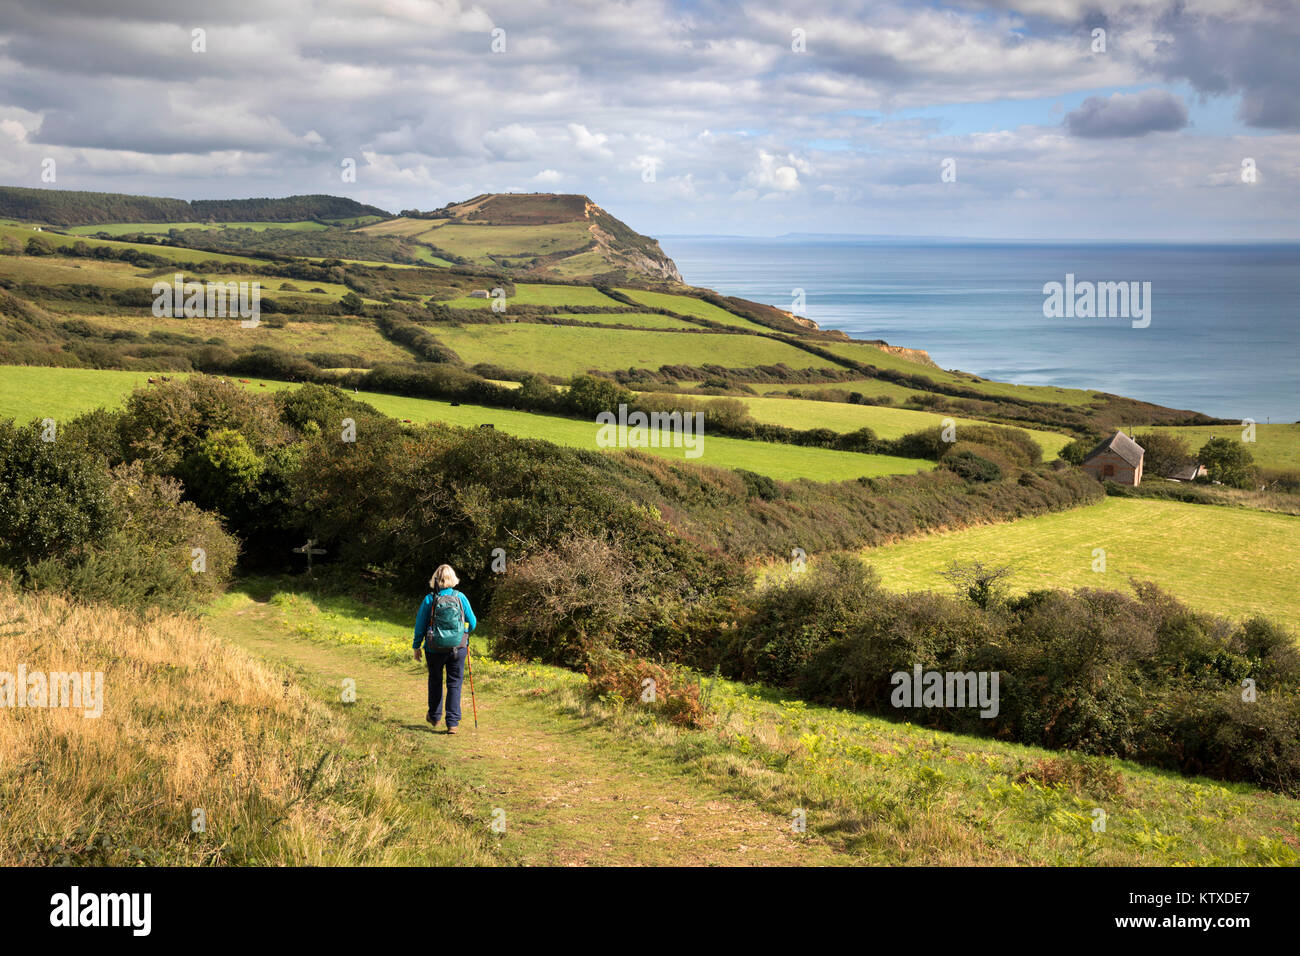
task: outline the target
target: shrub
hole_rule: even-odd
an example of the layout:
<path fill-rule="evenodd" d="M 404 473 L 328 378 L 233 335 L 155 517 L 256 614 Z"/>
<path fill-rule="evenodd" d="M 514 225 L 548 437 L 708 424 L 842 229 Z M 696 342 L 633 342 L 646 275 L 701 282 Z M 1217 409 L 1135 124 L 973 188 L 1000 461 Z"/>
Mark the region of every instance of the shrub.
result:
<path fill-rule="evenodd" d="M 735 469 L 744 483 L 747 495 L 751 497 L 756 497 L 764 501 L 774 501 L 780 496 L 780 489 L 774 480 L 768 476 L 759 474 L 743 469 Z"/>
<path fill-rule="evenodd" d="M 700 680 L 684 668 L 663 666 L 633 655 L 605 648 L 598 648 L 589 653 L 585 670 L 592 695 L 621 707 L 629 703 L 659 714 L 671 723 L 681 727 L 698 728 L 705 726 L 708 716 L 702 701 Z"/>
<path fill-rule="evenodd" d="M 615 641 L 635 616 L 635 604 L 648 597 L 634 567 L 617 548 L 595 538 L 572 538 L 509 566 L 493 597 L 494 628 L 492 655 L 510 659 L 536 659 L 571 667 L 584 667 L 591 654 Z"/>
<path fill-rule="evenodd" d="M 101 462 L 77 443 L 60 441 L 55 431 L 53 441 L 45 441 L 45 427 L 35 423 L 20 428 L 8 420 L 0 420 L 0 531 L 0 562 L 18 568 L 49 557 L 79 555 L 109 533 L 114 525 L 113 505 L 109 495 L 109 478 Z"/>
<path fill-rule="evenodd" d="M 1192 454 L 1185 440 L 1173 433 L 1161 432 L 1147 432 L 1134 435 L 1134 441 L 1144 449 L 1143 468 L 1144 474 L 1167 477 L 1192 461 Z"/>
<path fill-rule="evenodd" d="M 757 680 L 776 685 L 792 684 L 806 663 L 828 642 L 843 636 L 857 626 L 880 593 L 876 573 L 854 557 L 834 555 L 806 570 L 756 593 L 749 612 L 740 622 L 740 629 L 727 637 L 732 649 L 724 659 L 723 669 L 743 679 Z"/>
<path fill-rule="evenodd" d="M 287 440 L 291 435 L 279 421 L 275 404 L 235 384 L 204 375 L 196 375 L 182 380 L 135 390 L 127 401 L 125 412 L 120 422 L 120 433 L 129 458 L 145 460 L 156 472 L 171 473 L 212 431 L 237 430 L 255 452 L 260 453 Z"/>
<path fill-rule="evenodd" d="M 86 601 L 100 601 L 121 606 L 152 607 L 174 610 L 189 607 L 219 591 L 229 579 L 237 554 L 237 541 L 222 528 L 216 517 L 181 499 L 181 485 L 168 479 L 146 474 L 140 463 L 115 469 L 110 494 L 114 508 L 115 528 L 81 554 L 46 558 L 27 567 L 27 582 L 30 586 L 58 590 Z"/>
<path fill-rule="evenodd" d="M 1072 753 L 1059 757 L 1041 758 L 1028 770 L 1021 773 L 1017 778 L 1017 782 L 1022 783 L 1032 780 L 1042 786 L 1068 790 L 1102 800 L 1123 798 L 1125 790 L 1122 773 L 1104 760 L 1086 755 Z"/>
<path fill-rule="evenodd" d="M 990 482 L 1000 480 L 1002 476 L 1002 470 L 996 463 L 967 450 L 950 452 L 941 461 L 942 466 L 952 471 L 966 481 L 973 482 Z"/>
<path fill-rule="evenodd" d="M 577 375 L 570 381 L 567 393 L 567 405 L 573 412 L 592 419 L 603 411 L 617 414 L 619 404 L 631 404 L 634 400 L 633 394 L 612 380 L 592 375 Z"/>
<path fill-rule="evenodd" d="M 1241 442 L 1226 438 L 1212 438 L 1201 447 L 1198 456 L 1199 460 L 1206 466 L 1210 480 L 1238 488 L 1252 488 L 1255 484 L 1255 476 L 1253 467 L 1253 457 Z"/>

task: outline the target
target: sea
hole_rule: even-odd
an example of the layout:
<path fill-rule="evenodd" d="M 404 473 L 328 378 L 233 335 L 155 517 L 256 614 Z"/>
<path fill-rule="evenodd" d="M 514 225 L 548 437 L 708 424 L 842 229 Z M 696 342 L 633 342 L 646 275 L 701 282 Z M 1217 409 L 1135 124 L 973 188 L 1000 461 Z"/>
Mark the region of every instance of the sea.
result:
<path fill-rule="evenodd" d="M 1300 421 L 1300 244 L 1059 244 L 807 236 L 756 238 L 671 236 L 660 241 L 688 283 L 790 310 L 853 337 L 926 350 L 938 365 L 1005 382 L 1095 389 L 1228 419 L 1278 423 Z M 1048 283 L 1068 284 L 1079 297 L 1086 283 L 1136 283 L 1147 315 L 1088 317 L 1044 313 Z"/>

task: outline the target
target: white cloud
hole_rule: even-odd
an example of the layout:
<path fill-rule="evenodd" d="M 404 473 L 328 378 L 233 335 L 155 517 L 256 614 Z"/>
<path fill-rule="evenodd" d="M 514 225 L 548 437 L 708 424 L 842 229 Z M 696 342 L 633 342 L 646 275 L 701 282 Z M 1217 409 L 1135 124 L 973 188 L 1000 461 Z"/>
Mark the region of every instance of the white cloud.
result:
<path fill-rule="evenodd" d="M 808 164 L 791 155 L 781 158 L 760 149 L 755 165 L 746 178 L 747 182 L 758 188 L 781 193 L 792 192 L 800 188 L 799 173 L 811 171 Z"/>

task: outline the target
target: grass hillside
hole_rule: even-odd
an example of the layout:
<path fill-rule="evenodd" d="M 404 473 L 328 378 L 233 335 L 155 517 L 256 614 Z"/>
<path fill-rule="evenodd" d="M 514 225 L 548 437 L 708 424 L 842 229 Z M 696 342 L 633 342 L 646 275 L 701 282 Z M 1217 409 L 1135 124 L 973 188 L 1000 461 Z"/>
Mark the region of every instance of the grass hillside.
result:
<path fill-rule="evenodd" d="M 1260 424 L 1255 425 L 1255 441 L 1246 445 L 1256 464 L 1263 467 L 1290 470 L 1300 470 L 1300 423 L 1286 424 Z M 1242 442 L 1245 430 L 1241 424 L 1235 423 L 1230 425 L 1175 427 L 1162 427 L 1154 430 L 1174 434 L 1185 440 L 1193 454 L 1212 438 L 1226 438 Z"/>
<path fill-rule="evenodd" d="M 481 827 L 471 827 L 460 791 L 430 771 L 413 746 L 394 745 L 380 723 L 367 716 L 346 714 L 336 689 L 333 701 L 309 692 L 291 675 L 210 634 L 190 617 L 143 618 L 108 607 L 75 605 L 52 595 L 17 594 L 0 584 L 0 613 L 7 625 L 6 646 L 12 660 L 24 661 L 29 672 L 102 672 L 102 715 L 85 717 L 85 710 L 65 706 L 9 712 L 0 724 L 0 754 L 6 766 L 29 768 L 0 780 L 0 864 L 7 866 L 66 865 L 420 865 L 485 864 L 499 859 Z"/>
<path fill-rule="evenodd" d="M 706 358 L 710 363 L 732 368 L 784 365 L 790 368 L 834 368 L 833 362 L 776 341 L 752 336 L 658 331 L 596 329 L 530 324 L 512 325 L 470 325 L 437 329 L 436 335 L 468 364 L 491 363 L 565 377 L 592 369 L 610 371 L 631 368 L 658 368 L 663 365 L 693 365 Z"/>
<path fill-rule="evenodd" d="M 360 227 L 361 231 L 372 235 L 397 236 L 427 247 L 458 262 L 518 272 L 571 278 L 600 276 L 610 278 L 636 276 L 680 282 L 679 271 L 654 240 L 636 232 L 584 196 L 547 194 L 486 194 L 418 216 L 405 216 Z"/>
<path fill-rule="evenodd" d="M 1151 500 L 1107 498 L 1103 502 L 1064 512 L 919 538 L 864 552 L 864 558 L 878 571 L 887 587 L 903 590 L 948 590 L 938 573 L 951 563 L 977 557 L 989 564 L 1009 564 L 1016 570 L 1010 588 L 1019 592 L 1035 588 L 1088 587 L 1129 590 L 1128 579 L 1151 580 L 1198 609 L 1239 619 L 1262 613 L 1300 630 L 1300 606 L 1293 597 L 1300 592 L 1300 517 L 1242 509 Z M 1105 572 L 1093 571 L 1096 548 L 1105 550 Z"/>
<path fill-rule="evenodd" d="M 741 399 L 755 420 L 799 428 L 828 428 L 835 431 L 848 432 L 868 426 L 881 437 L 892 438 L 924 429 L 938 426 L 949 416 L 901 408 L 826 402 L 799 401 L 791 399 L 746 397 Z M 1052 460 L 1069 440 L 1067 436 L 1041 430 L 1026 429 L 1040 446 L 1045 460 Z M 953 418 L 959 433 L 962 426 L 979 424 L 974 419 Z"/>

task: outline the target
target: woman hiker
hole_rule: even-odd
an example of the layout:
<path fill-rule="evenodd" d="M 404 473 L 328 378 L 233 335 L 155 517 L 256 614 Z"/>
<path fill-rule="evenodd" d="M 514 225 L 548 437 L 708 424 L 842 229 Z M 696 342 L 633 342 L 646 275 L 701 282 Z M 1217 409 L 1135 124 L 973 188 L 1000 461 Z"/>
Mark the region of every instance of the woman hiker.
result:
<path fill-rule="evenodd" d="M 477 621 L 467 596 L 455 589 L 460 580 L 448 564 L 441 564 L 435 571 L 430 581 L 431 593 L 420 603 L 415 624 L 413 648 L 415 661 L 421 661 L 422 647 L 427 654 L 428 686 L 428 709 L 426 720 L 436 727 L 442 718 L 445 704 L 447 734 L 455 734 L 461 718 L 461 689 L 468 648 L 468 633 L 476 629 Z M 442 693 L 444 668 L 446 672 L 446 694 Z"/>

